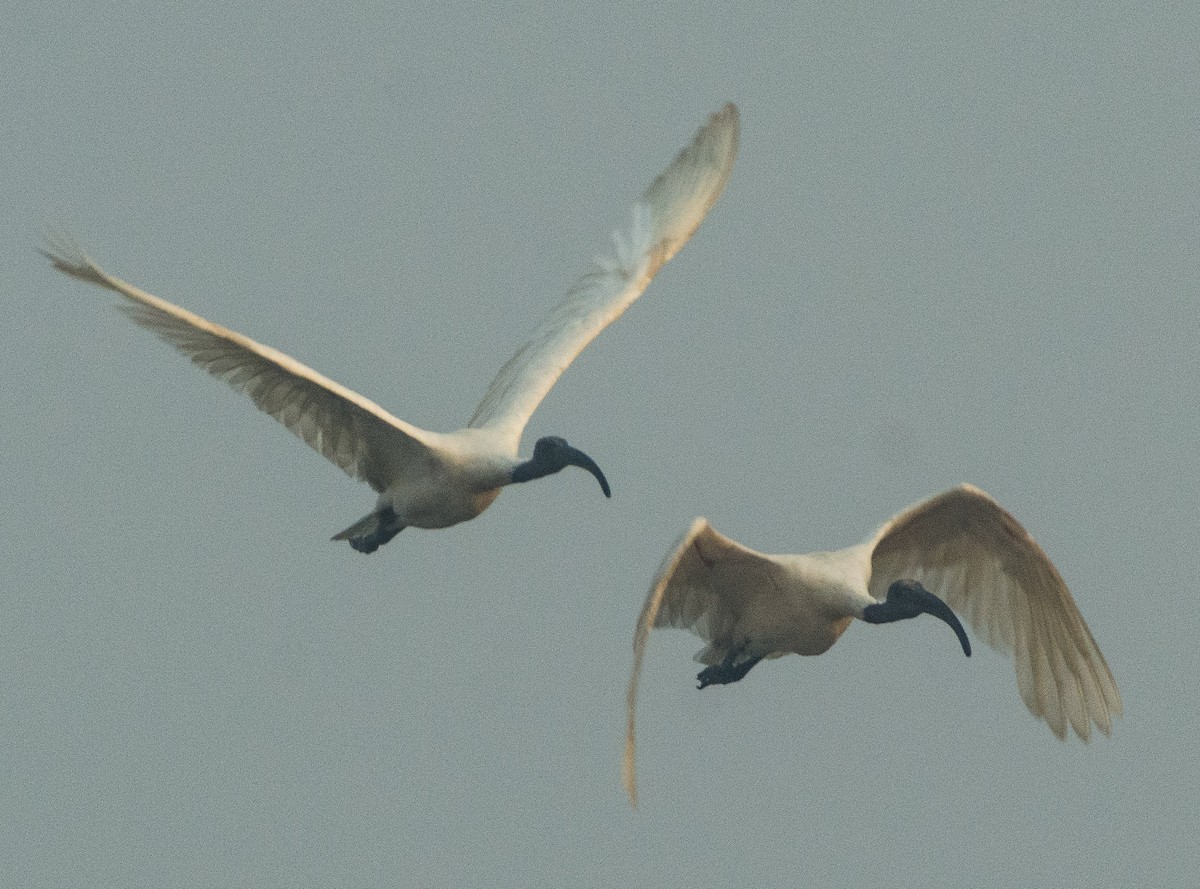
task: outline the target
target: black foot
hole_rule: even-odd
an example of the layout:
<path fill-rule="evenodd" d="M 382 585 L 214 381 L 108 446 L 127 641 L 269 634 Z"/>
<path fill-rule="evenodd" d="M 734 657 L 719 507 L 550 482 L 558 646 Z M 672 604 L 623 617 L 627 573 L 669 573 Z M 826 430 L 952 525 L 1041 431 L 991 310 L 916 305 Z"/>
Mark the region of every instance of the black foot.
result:
<path fill-rule="evenodd" d="M 739 681 L 760 661 L 762 657 L 751 657 L 735 665 L 734 660 L 742 649 L 737 649 L 729 654 L 721 663 L 707 667 L 697 674 L 698 684 L 697 688 L 702 689 L 710 685 L 721 684 L 728 684 Z"/>
<path fill-rule="evenodd" d="M 386 508 L 378 513 L 379 523 L 376 530 L 368 534 L 349 538 L 349 543 L 354 550 L 364 553 L 371 553 L 394 538 L 405 526 L 396 524 L 397 518 L 395 512 L 390 508 Z"/>
<path fill-rule="evenodd" d="M 349 543 L 354 550 L 364 553 L 371 553 L 377 550 L 381 544 L 377 533 L 360 537 L 353 537 L 349 539 Z"/>

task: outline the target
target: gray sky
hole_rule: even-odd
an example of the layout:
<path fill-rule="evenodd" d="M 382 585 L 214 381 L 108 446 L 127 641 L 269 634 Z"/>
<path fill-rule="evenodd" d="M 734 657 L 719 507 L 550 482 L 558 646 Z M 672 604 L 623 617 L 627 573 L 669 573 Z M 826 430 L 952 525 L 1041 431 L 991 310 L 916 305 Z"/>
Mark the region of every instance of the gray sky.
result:
<path fill-rule="evenodd" d="M 1189 4 L 949 3 L 882 12 L 880 3 L 532 4 L 514 7 L 448 4 L 417 14 L 392 4 L 81 4 L 11 5 L 0 41 L 0 249 L 5 436 L 0 545 L 8 576 L 0 601 L 0 871 L 21 886 L 1054 886 L 1193 886 L 1200 853 L 1195 579 L 1198 411 L 1198 15 Z M 641 809 L 631 812 L 620 789 L 622 707 L 634 621 L 658 562 L 695 514 L 761 551 L 794 552 L 852 544 L 899 508 L 960 481 L 976 482 L 1014 511 L 1058 564 L 1116 675 L 1127 709 L 1110 740 L 1062 744 L 1021 705 L 1010 663 L 987 649 L 967 661 L 937 621 L 854 628 L 824 657 L 768 662 L 736 686 L 694 691 L 696 638 L 676 630 L 652 636 L 641 698 Z M 559 433 L 597 459 L 615 488 L 609 502 L 582 471 L 508 491 L 479 520 L 438 532 L 409 531 L 369 558 L 327 539 L 369 509 L 374 496 L 113 309 L 114 297 L 56 275 L 33 249 L 44 225 L 65 224 L 112 273 L 294 355 L 413 423 L 446 432 L 463 425 L 495 370 L 599 250 L 636 195 L 727 99 L 742 109 L 742 150 L 729 187 L 695 237 L 632 308 L 579 358 L 534 416 L 525 439 Z"/>

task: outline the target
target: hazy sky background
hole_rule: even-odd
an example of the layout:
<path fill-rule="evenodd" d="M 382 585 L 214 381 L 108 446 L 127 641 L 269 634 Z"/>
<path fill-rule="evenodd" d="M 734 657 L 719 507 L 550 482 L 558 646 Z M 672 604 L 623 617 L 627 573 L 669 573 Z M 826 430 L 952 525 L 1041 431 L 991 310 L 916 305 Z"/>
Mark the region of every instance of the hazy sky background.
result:
<path fill-rule="evenodd" d="M 1200 339 L 1200 15 L 1192 3 L 808 3 L 310 4 L 10 3 L 0 43 L 3 488 L 0 535 L 0 871 L 12 887 L 592 886 L 1194 887 L 1200 860 L 1196 592 Z M 1023 521 L 1060 567 L 1115 674 L 1127 708 L 1111 739 L 1061 744 L 1021 704 L 1010 662 L 986 649 L 968 661 L 938 621 L 855 627 L 825 656 L 766 663 L 734 687 L 694 690 L 696 638 L 676 630 L 652 636 L 641 698 L 641 809 L 631 811 L 620 788 L 623 700 L 634 620 L 659 561 L 695 514 L 761 551 L 792 552 L 850 545 L 903 506 L 963 480 L 985 487 Z M 599 250 L 639 193 L 726 99 L 742 110 L 741 153 L 729 186 L 698 233 L 632 308 L 579 358 L 533 417 L 525 439 L 559 433 L 596 458 L 614 486 L 611 502 L 578 470 L 507 491 L 480 519 L 442 532 L 407 531 L 371 557 L 327 539 L 369 509 L 375 496 L 112 308 L 115 297 L 55 274 L 34 249 L 45 225 L 66 225 L 112 273 L 294 355 L 415 424 L 448 432 L 464 424 L 494 372 Z"/>

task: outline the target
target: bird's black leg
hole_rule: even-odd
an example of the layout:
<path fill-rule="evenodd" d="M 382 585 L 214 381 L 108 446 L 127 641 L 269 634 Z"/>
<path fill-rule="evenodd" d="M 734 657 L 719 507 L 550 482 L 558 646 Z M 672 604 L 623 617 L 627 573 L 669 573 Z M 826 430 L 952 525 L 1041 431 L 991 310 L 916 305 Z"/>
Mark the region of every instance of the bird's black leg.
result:
<path fill-rule="evenodd" d="M 739 681 L 761 660 L 761 656 L 750 657 L 740 663 L 734 663 L 746 646 L 748 640 L 740 646 L 731 650 L 719 664 L 709 666 L 697 673 L 698 689 L 702 689 L 710 685 L 719 684 L 728 684 Z"/>

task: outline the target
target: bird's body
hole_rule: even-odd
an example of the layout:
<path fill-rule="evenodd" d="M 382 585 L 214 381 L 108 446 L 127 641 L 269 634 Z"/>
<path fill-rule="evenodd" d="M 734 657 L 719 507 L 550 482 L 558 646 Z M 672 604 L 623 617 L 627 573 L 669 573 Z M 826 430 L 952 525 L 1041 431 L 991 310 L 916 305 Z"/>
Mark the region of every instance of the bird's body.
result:
<path fill-rule="evenodd" d="M 444 528 L 479 516 L 499 495 L 502 487 L 510 483 L 513 470 L 521 463 L 514 448 L 509 448 L 483 430 L 465 429 L 456 434 L 437 437 L 429 450 L 437 456 L 424 455 L 400 467 L 393 481 L 379 496 L 376 510 L 391 509 L 408 526 L 427 529 Z"/>
<path fill-rule="evenodd" d="M 627 792 L 636 803 L 634 752 L 637 685 L 649 633 L 653 627 L 686 627 L 708 643 L 695 657 L 707 666 L 699 675 L 700 687 L 739 681 L 759 660 L 788 654 L 819 655 L 828 650 L 855 620 L 883 624 L 929 612 L 953 627 L 966 654 L 970 655 L 970 643 L 954 611 L 960 613 L 989 644 L 1014 656 L 1019 692 L 1033 714 L 1045 720 L 1058 738 L 1066 738 L 1068 725 L 1086 742 L 1094 725 L 1107 735 L 1123 706 L 1112 674 L 1057 570 L 1017 520 L 981 490 L 965 484 L 924 501 L 890 519 L 868 542 L 836 551 L 794 555 L 764 555 L 717 533 L 704 518 L 696 519 L 661 567 L 639 617 L 634 640 L 634 664 L 627 696 L 627 735 L 624 776 Z"/>
<path fill-rule="evenodd" d="M 738 113 L 731 103 L 710 119 L 668 168 L 656 178 L 633 209 L 631 225 L 613 235 L 614 249 L 576 282 L 567 295 L 496 375 L 466 428 L 447 434 L 420 429 L 396 418 L 381 407 L 279 351 L 212 322 L 108 274 L 71 243 L 54 243 L 44 252 L 56 268 L 76 278 L 113 290 L 128 300 L 121 306 L 137 321 L 183 352 L 202 368 L 224 380 L 353 477 L 366 482 L 380 494 L 374 511 L 335 537 L 365 552 L 373 551 L 405 527 L 442 528 L 476 517 L 494 501 L 504 486 L 541 477 L 574 465 L 594 474 L 606 496 L 610 494 L 606 478 L 591 458 L 552 435 L 538 440 L 531 460 L 518 458 L 521 435 L 534 410 L 573 359 L 642 293 L 656 273 L 690 238 L 727 183 L 737 151 Z"/>
<path fill-rule="evenodd" d="M 807 556 L 776 556 L 766 561 L 749 552 L 742 553 L 716 539 L 716 532 L 707 525 L 691 539 L 701 572 L 708 573 L 713 583 L 723 588 L 753 588 L 756 594 L 747 600 L 736 616 L 712 615 L 711 642 L 696 659 L 705 664 L 719 663 L 737 646 L 740 657 L 766 657 L 785 654 L 818 655 L 829 649 L 849 624 L 850 617 L 844 616 L 855 596 L 854 588 L 838 576 L 841 563 L 820 558 L 826 554 Z M 671 625 L 686 622 L 690 614 L 678 613 L 670 615 Z M 701 603 L 689 600 L 688 607 L 698 607 Z"/>

